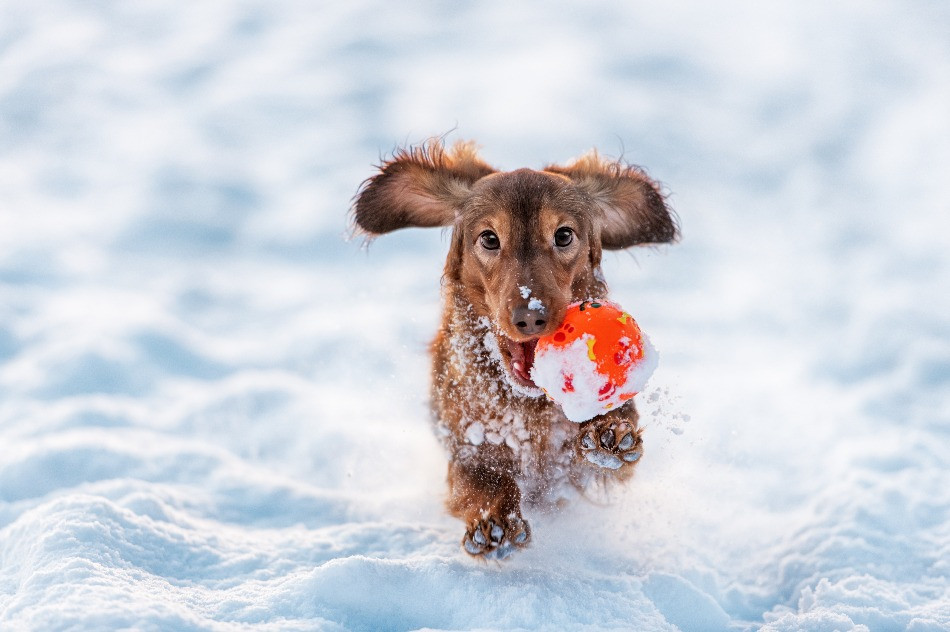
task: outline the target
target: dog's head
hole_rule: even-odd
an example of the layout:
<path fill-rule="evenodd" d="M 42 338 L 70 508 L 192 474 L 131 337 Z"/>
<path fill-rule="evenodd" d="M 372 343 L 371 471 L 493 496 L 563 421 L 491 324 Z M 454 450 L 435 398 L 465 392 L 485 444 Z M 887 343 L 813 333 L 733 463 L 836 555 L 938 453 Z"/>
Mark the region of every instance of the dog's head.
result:
<path fill-rule="evenodd" d="M 637 168 L 603 161 L 594 152 L 566 166 L 549 166 L 539 171 L 524 169 L 500 173 L 479 159 L 472 144 L 458 143 L 449 151 L 436 141 L 424 147 L 401 151 L 380 167 L 380 172 L 365 182 L 354 203 L 355 226 L 372 236 L 407 227 L 452 226 L 453 234 L 444 276 L 454 292 L 472 306 L 476 316 L 487 316 L 503 339 L 498 345 L 514 383 L 527 387 L 533 386 L 529 376 L 536 340 L 558 327 L 570 302 L 591 298 L 603 298 L 606 290 L 600 271 L 601 249 L 623 249 L 634 245 L 668 243 L 677 238 L 676 224 L 656 184 Z"/>

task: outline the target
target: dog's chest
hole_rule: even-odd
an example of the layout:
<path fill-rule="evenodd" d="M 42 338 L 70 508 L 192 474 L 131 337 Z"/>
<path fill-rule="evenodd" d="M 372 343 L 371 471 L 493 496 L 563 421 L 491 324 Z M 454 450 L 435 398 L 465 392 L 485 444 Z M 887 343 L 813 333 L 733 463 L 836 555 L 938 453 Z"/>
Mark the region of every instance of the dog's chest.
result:
<path fill-rule="evenodd" d="M 452 330 L 442 351 L 446 354 L 443 376 L 437 376 L 437 427 L 453 457 L 464 461 L 486 452 L 506 454 L 528 496 L 536 498 L 565 495 L 562 488 L 567 487 L 571 469 L 571 444 L 578 427 L 566 419 L 557 407 L 543 397 L 526 395 L 517 391 L 505 375 L 496 340 L 487 319 L 473 319 Z"/>
<path fill-rule="evenodd" d="M 528 454 L 544 434 L 544 428 L 539 417 L 549 413 L 544 401 L 526 397 L 514 391 L 504 371 L 496 340 L 487 321 L 472 319 L 453 331 L 448 340 L 449 355 L 444 383 L 443 397 L 452 409 L 460 413 L 455 434 L 467 445 L 475 447 L 484 445 L 505 446 L 516 455 Z"/>

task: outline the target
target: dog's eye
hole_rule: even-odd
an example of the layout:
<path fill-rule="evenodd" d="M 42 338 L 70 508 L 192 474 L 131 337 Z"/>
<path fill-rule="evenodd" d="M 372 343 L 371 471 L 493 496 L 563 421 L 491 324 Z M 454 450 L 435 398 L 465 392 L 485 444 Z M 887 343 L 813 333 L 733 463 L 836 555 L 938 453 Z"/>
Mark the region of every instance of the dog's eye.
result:
<path fill-rule="evenodd" d="M 571 244 L 574 237 L 574 231 L 568 227 L 561 227 L 555 232 L 554 239 L 555 245 L 562 248 Z"/>
<path fill-rule="evenodd" d="M 480 239 L 481 246 L 487 250 L 496 250 L 500 248 L 500 241 L 497 235 L 493 232 L 489 230 L 485 230 L 480 235 L 479 239 Z"/>

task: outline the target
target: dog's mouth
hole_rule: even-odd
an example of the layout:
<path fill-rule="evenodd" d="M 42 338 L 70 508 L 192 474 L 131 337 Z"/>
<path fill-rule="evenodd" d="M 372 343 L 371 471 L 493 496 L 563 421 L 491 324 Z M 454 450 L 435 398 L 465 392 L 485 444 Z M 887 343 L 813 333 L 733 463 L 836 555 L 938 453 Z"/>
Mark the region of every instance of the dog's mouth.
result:
<path fill-rule="evenodd" d="M 505 337 L 508 369 L 510 374 L 520 386 L 536 389 L 538 388 L 531 378 L 530 374 L 533 367 L 535 356 L 535 351 L 538 340 L 537 338 L 520 342 Z"/>

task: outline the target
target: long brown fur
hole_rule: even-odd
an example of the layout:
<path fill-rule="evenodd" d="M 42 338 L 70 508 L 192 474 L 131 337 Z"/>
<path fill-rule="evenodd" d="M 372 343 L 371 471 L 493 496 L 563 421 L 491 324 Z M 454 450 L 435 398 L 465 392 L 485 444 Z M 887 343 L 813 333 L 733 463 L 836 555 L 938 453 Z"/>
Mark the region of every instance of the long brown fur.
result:
<path fill-rule="evenodd" d="M 597 483 L 629 479 L 642 452 L 642 438 L 633 401 L 582 424 L 572 423 L 526 379 L 524 367 L 533 353 L 534 340 L 558 328 L 569 303 L 592 298 L 607 299 L 607 288 L 600 270 L 601 250 L 670 242 L 677 238 L 677 226 L 656 183 L 638 168 L 603 160 L 594 151 L 568 165 L 500 172 L 480 160 L 472 143 L 459 143 L 447 150 L 438 140 L 420 147 L 399 150 L 360 188 L 352 214 L 357 229 L 372 237 L 405 227 L 452 226 L 453 234 L 444 272 L 444 304 L 441 324 L 432 345 L 431 405 L 435 428 L 449 454 L 447 509 L 466 524 L 462 545 L 470 555 L 500 559 L 530 542 L 530 529 L 522 514 L 522 504 L 551 505 Z"/>

